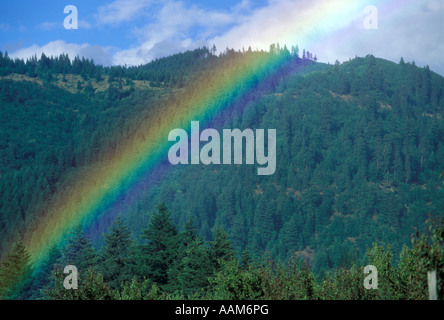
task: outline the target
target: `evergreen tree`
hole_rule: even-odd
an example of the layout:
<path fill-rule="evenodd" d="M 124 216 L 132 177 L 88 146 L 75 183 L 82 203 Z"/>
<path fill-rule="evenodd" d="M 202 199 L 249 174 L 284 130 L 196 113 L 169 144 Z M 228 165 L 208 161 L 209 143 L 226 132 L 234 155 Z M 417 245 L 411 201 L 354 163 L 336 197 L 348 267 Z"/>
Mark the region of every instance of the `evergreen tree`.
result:
<path fill-rule="evenodd" d="M 184 227 L 184 231 L 181 233 L 180 238 L 181 245 L 185 247 L 191 244 L 196 240 L 200 240 L 197 234 L 197 230 L 193 219 L 191 215 L 189 215 L 186 223 Z"/>
<path fill-rule="evenodd" d="M 35 274 L 33 278 L 32 289 L 32 295 L 30 298 L 31 300 L 44 298 L 44 291 L 46 287 L 50 285 L 51 277 L 52 273 L 57 266 L 58 262 L 61 257 L 61 251 L 56 247 L 52 247 L 49 251 L 46 258 L 40 266 L 36 269 Z"/>
<path fill-rule="evenodd" d="M 208 262 L 209 258 L 208 253 L 202 241 L 198 236 L 191 216 L 190 216 L 185 226 L 185 230 L 179 234 L 180 240 L 178 253 L 168 273 L 169 279 L 168 289 L 173 292 L 178 291 L 187 296 L 189 296 L 208 285 L 208 279 L 212 272 L 211 266 Z"/>
<path fill-rule="evenodd" d="M 212 267 L 216 272 L 220 270 L 222 266 L 222 263 L 234 259 L 234 252 L 231 246 L 231 242 L 228 237 L 227 233 L 220 227 L 216 227 L 214 231 L 215 235 L 215 240 L 210 242 L 209 253 L 209 262 Z"/>
<path fill-rule="evenodd" d="M 27 298 L 30 285 L 32 282 L 32 275 L 33 271 L 30 259 L 31 258 L 22 241 L 20 240 L 15 242 L 11 251 L 4 261 L 0 266 L 0 299 L 12 299 L 14 300 Z"/>
<path fill-rule="evenodd" d="M 181 249 L 181 253 L 175 260 L 173 265 L 169 270 L 169 280 L 170 282 L 168 288 L 171 291 L 178 291 L 185 295 L 185 297 L 189 297 L 194 293 L 205 287 L 209 284 L 208 279 L 212 273 L 211 267 L 208 263 L 209 259 L 208 253 L 200 239 L 196 239 L 189 244 Z"/>
<path fill-rule="evenodd" d="M 80 274 L 87 271 L 91 267 L 97 267 L 98 257 L 90 239 L 84 232 L 81 225 L 77 225 L 72 231 L 70 237 L 66 246 L 62 251 L 62 255 L 61 260 L 62 266 L 60 267 L 64 267 L 67 265 L 74 265 L 77 269 Z"/>
<path fill-rule="evenodd" d="M 142 239 L 146 239 L 149 243 L 141 245 L 141 254 L 138 267 L 138 272 L 141 277 L 147 277 L 161 286 L 168 284 L 168 270 L 178 255 L 179 241 L 178 233 L 176 227 L 172 221 L 170 212 L 163 203 L 158 206 L 158 212 L 153 212 L 148 228 L 144 229 L 143 232 Z"/>
<path fill-rule="evenodd" d="M 172 116 L 188 102 L 199 97 L 201 87 L 219 89 L 221 81 L 247 70 L 248 78 L 225 97 L 209 102 L 219 107 L 232 100 L 234 106 L 225 108 L 220 118 L 225 127 L 265 127 L 278 129 L 276 171 L 272 177 L 259 177 L 252 166 L 180 166 L 142 196 L 139 203 L 128 211 L 129 230 L 139 233 L 139 219 L 151 203 L 164 199 L 182 220 L 181 212 L 192 212 L 197 219 L 197 231 L 190 225 L 188 236 L 179 236 L 174 262 L 167 266 L 168 284 L 180 289 L 180 281 L 195 289 L 192 274 L 206 274 L 193 262 L 204 257 L 196 233 L 204 239 L 211 239 L 210 227 L 222 226 L 229 235 L 237 254 L 248 248 L 256 259 L 267 249 L 271 256 L 286 261 L 292 253 L 306 257 L 316 272 L 327 273 L 324 267 L 340 268 L 346 271 L 326 277 L 326 285 L 336 284 L 346 276 L 353 278 L 337 290 L 349 290 L 357 278 L 357 269 L 352 266 L 353 261 L 363 262 L 365 249 L 375 241 L 392 244 L 393 256 L 396 263 L 403 244 L 408 243 L 411 226 L 422 230 L 427 215 L 441 215 L 444 209 L 443 186 L 437 182 L 437 173 L 443 170 L 439 159 L 444 158 L 443 119 L 444 79 L 427 68 L 419 68 L 402 60 L 397 64 L 370 56 L 332 65 L 312 62 L 311 52 L 304 51 L 305 62 L 298 58 L 296 46 L 289 64 L 279 65 L 272 61 L 286 60 L 287 50 L 274 45 L 271 53 L 255 51 L 238 52 L 228 49 L 217 58 L 206 48 L 159 59 L 143 66 L 126 68 L 94 66 L 93 60 L 76 58 L 72 65 L 67 54 L 56 58 L 34 56 L 25 62 L 0 54 L 0 74 L 13 76 L 0 78 L 0 104 L 2 108 L 0 135 L 0 253 L 9 247 L 18 232 L 34 232 L 34 226 L 50 199 L 56 208 L 69 186 L 69 176 L 89 170 L 91 161 L 105 150 L 106 161 L 113 159 L 121 149 L 115 137 L 124 135 L 124 141 L 138 141 L 144 137 L 147 119 L 159 120 L 165 106 L 174 105 L 167 113 Z M 140 262 L 136 274 L 138 283 L 148 276 L 148 267 Z M 219 267 L 210 243 L 207 253 L 210 269 Z M 63 80 L 63 73 L 68 82 L 60 87 L 49 85 L 49 76 Z M 112 86 L 94 81 L 96 74 L 110 77 Z M 36 77 L 38 81 L 18 81 L 14 73 Z M 124 89 L 123 83 L 130 84 L 130 79 L 135 80 L 134 91 Z M 387 297 L 397 296 L 397 288 L 384 292 Z M 401 272 L 412 273 L 415 268 L 408 263 Z M 150 88 L 150 83 L 168 83 L 156 89 Z M 334 296 L 362 297 L 360 292 Z M 292 199 L 293 204 L 287 208 L 283 206 L 284 199 Z M 71 74 L 86 75 L 87 83 L 78 76 L 73 78 Z M 78 79 L 83 93 L 74 90 Z M 264 61 L 259 69 L 251 61 Z M 204 119 L 210 125 L 213 113 Z M 84 181 L 78 181 L 80 190 Z M 441 261 L 439 255 L 432 260 Z M 48 261 L 47 272 L 52 264 Z"/>
<path fill-rule="evenodd" d="M 79 275 L 78 284 L 78 289 L 69 289 L 69 290 L 64 287 L 64 279 L 66 276 L 61 269 L 55 269 L 52 275 L 51 285 L 45 290 L 45 298 L 53 300 L 112 300 L 116 298 L 116 294 L 103 280 L 103 276 L 91 268 L 87 270 Z"/>
<path fill-rule="evenodd" d="M 146 279 L 140 283 L 139 283 L 135 277 L 134 277 L 131 282 L 132 283 L 128 283 L 124 284 L 118 298 L 120 300 L 146 300 L 149 298 L 148 293 L 149 284 L 150 280 Z"/>
<path fill-rule="evenodd" d="M 249 249 L 245 249 L 242 253 L 240 260 L 240 267 L 242 270 L 246 270 L 254 263 L 252 259 L 248 250 Z"/>
<path fill-rule="evenodd" d="M 133 246 L 133 242 L 130 238 L 130 233 L 127 227 L 119 216 L 116 219 L 111 226 L 109 233 L 105 234 L 105 245 L 102 252 L 97 270 L 102 274 L 105 282 L 113 289 L 118 289 L 122 283 L 130 281 L 132 277 L 131 272 L 132 259 L 131 250 Z"/>

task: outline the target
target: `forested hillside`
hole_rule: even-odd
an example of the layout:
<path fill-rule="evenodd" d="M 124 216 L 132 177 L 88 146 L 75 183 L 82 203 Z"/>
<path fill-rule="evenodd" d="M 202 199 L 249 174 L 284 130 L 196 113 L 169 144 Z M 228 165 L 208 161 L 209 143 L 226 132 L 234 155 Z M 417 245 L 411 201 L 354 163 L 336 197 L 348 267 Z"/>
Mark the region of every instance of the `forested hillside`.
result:
<path fill-rule="evenodd" d="M 66 54 L 55 58 L 43 56 L 26 61 L 10 59 L 6 53 L 0 53 L 0 256 L 4 263 L 0 272 L 0 285 L 12 288 L 11 261 L 15 256 L 30 275 L 20 289 L 0 292 L 0 296 L 17 298 L 79 298 L 63 291 L 62 282 L 54 281 L 63 277 L 60 267 L 69 263 L 88 273 L 88 284 L 97 286 L 98 298 L 160 298 L 194 297 L 233 299 L 278 298 L 425 298 L 424 277 L 412 277 L 422 266 L 417 259 L 430 257 L 425 239 L 411 246 L 412 233 L 427 233 L 426 218 L 442 217 L 444 210 L 444 192 L 440 174 L 444 168 L 444 78 L 425 67 L 418 67 L 412 62 L 393 63 L 370 55 L 331 65 L 316 62 L 310 53 L 300 56 L 298 48 L 287 49 L 272 45 L 269 52 L 227 50 L 218 56 L 211 50 L 204 48 L 160 59 L 139 67 L 101 67 L 82 57 L 71 61 Z M 260 79 L 251 77 L 235 93 L 234 105 L 207 126 L 220 130 L 224 128 L 277 129 L 276 172 L 269 176 L 260 176 L 253 165 L 172 165 L 166 162 L 149 177 L 152 185 L 135 203 L 128 198 L 125 213 L 112 221 L 99 221 L 85 229 L 77 228 L 64 248 L 54 248 L 45 265 L 35 270 L 30 267 L 19 236 L 31 231 L 49 202 L 69 184 L 71 177 L 83 170 L 89 170 L 103 150 L 119 153 L 118 139 L 142 124 L 145 117 L 162 110 L 162 105 L 186 92 L 193 94 L 193 85 L 202 74 L 217 72 L 215 78 L 224 76 L 224 70 L 239 68 L 240 74 L 257 56 L 280 57 L 285 61 L 282 69 L 264 68 Z M 396 286 L 389 285 L 376 294 L 363 291 L 340 297 L 341 287 L 363 282 L 358 267 L 370 262 L 385 267 Z M 411 275 L 415 286 L 406 291 L 402 273 Z M 435 266 L 443 270 L 442 256 L 434 257 Z M 285 283 L 298 288 L 296 292 L 284 292 Z M 89 237 L 92 229 L 101 231 L 99 237 Z M 229 286 L 241 286 L 244 291 L 231 290 Z M 442 234 L 434 243 L 442 246 Z"/>

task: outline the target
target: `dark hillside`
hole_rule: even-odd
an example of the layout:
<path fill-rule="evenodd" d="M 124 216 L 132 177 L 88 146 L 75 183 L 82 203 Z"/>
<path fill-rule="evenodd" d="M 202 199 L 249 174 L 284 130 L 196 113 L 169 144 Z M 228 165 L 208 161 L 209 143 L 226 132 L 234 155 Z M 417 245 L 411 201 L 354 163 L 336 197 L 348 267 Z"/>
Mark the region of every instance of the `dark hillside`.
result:
<path fill-rule="evenodd" d="M 159 204 L 163 202 L 171 213 L 171 220 L 179 230 L 195 230 L 193 237 L 212 242 L 213 248 L 230 242 L 238 258 L 247 250 L 252 260 L 263 261 L 266 256 L 286 264 L 295 257 L 305 262 L 319 281 L 330 271 L 368 263 L 367 251 L 375 242 L 382 245 L 390 244 L 395 264 L 399 261 L 402 247 L 411 243 L 411 235 L 416 231 L 425 232 L 425 220 L 431 216 L 441 216 L 444 211 L 444 192 L 440 174 L 444 169 L 444 79 L 426 67 L 420 68 L 402 60 L 397 64 L 370 55 L 332 66 L 301 58 L 285 48 L 275 52 L 238 52 L 228 50 L 219 56 L 205 48 L 153 61 L 145 66 L 103 68 L 88 60 L 77 58 L 72 62 L 63 55 L 57 58 L 42 57 L 26 61 L 14 60 L 0 53 L 0 256 L 3 260 L 17 237 L 32 229 L 47 204 L 55 194 L 67 187 L 71 176 L 90 168 L 103 149 L 119 153 L 118 138 L 127 135 L 147 117 L 158 114 L 165 103 L 195 89 L 193 85 L 201 75 L 214 71 L 213 80 L 223 76 L 234 64 L 241 73 L 251 60 L 280 54 L 285 63 L 282 69 L 264 68 L 261 77 L 249 79 L 235 91 L 232 109 L 240 112 L 225 111 L 216 121 L 206 124 L 220 131 L 224 128 L 275 128 L 277 133 L 276 170 L 272 176 L 257 175 L 257 165 L 179 165 L 172 168 L 167 162 L 152 175 L 153 186 L 128 208 L 123 219 L 136 243 L 150 235 L 145 229 Z M 173 290 L 166 278 L 183 281 L 182 265 L 175 265 L 168 275 L 154 272 L 163 290 Z M 188 250 L 204 261 L 209 260 L 197 242 Z M 102 235 L 91 239 L 97 252 L 107 243 Z M 161 206 L 159 222 L 169 219 L 166 208 Z M 93 227 L 106 233 L 110 223 L 101 225 L 99 220 Z M 139 274 L 147 266 L 133 261 Z M 217 272 L 221 270 L 214 253 L 212 257 Z M 190 288 L 200 288 L 201 284 L 190 284 Z M 155 250 L 148 245 L 140 250 Z M 212 274 L 207 270 L 199 270 L 204 274 Z M 176 235 L 173 227 L 170 235 Z"/>

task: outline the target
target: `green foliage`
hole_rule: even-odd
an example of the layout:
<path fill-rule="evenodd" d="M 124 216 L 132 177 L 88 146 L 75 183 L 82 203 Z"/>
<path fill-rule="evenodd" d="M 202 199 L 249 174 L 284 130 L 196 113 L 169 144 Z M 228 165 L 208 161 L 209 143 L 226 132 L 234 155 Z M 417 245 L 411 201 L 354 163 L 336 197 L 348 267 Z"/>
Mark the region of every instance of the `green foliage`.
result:
<path fill-rule="evenodd" d="M 160 285 L 166 285 L 168 282 L 168 269 L 176 258 L 178 253 L 179 238 L 176 227 L 171 219 L 171 214 L 163 203 L 158 206 L 158 212 L 154 212 L 147 229 L 144 229 L 142 238 L 148 240 L 148 244 L 141 244 L 140 268 L 139 275 L 148 277 Z"/>
<path fill-rule="evenodd" d="M 262 287 L 262 279 L 259 270 L 251 267 L 246 270 L 242 270 L 240 269 L 236 260 L 228 260 L 223 263 L 223 269 L 217 273 L 210 280 L 213 293 L 210 297 L 211 299 L 232 300 L 255 300 L 263 298 L 264 294 Z"/>
<path fill-rule="evenodd" d="M 11 253 L 7 256 L 5 261 L 0 264 L 0 299 L 9 299 L 14 300 L 27 298 L 26 293 L 32 281 L 31 277 L 33 272 L 29 254 L 21 240 L 15 242 L 12 248 Z"/>
<path fill-rule="evenodd" d="M 186 224 L 183 232 L 179 234 L 180 240 L 178 244 L 179 246 L 177 256 L 170 267 L 168 271 L 169 282 L 167 287 L 169 291 L 183 294 L 185 297 L 189 297 L 200 290 L 207 287 L 209 283 L 208 279 L 212 273 L 212 267 L 210 263 L 210 256 L 203 242 L 196 233 L 192 219 L 189 219 Z"/>
<path fill-rule="evenodd" d="M 372 264 L 377 268 L 378 272 L 378 290 L 379 294 L 382 299 L 387 299 L 394 295 L 394 290 L 393 286 L 397 284 L 396 277 L 396 271 L 392 263 L 392 253 L 389 245 L 386 250 L 381 246 L 374 244 L 372 248 L 368 252 L 369 259 Z"/>
<path fill-rule="evenodd" d="M 51 275 L 54 270 L 57 266 L 61 257 L 61 251 L 56 247 L 52 247 L 49 251 L 45 259 L 41 264 L 35 271 L 32 277 L 32 284 L 30 288 L 31 296 L 28 298 L 32 300 L 37 300 L 44 299 L 45 295 L 44 293 L 44 289 L 51 284 Z"/>
<path fill-rule="evenodd" d="M 46 290 L 46 298 L 53 300 L 112 300 L 115 298 L 115 294 L 112 290 L 103 280 L 103 276 L 99 273 L 95 272 L 91 267 L 82 273 L 79 272 L 79 276 L 78 289 L 71 289 L 67 290 L 63 285 L 64 279 L 66 275 L 63 274 L 62 270 L 58 269 L 55 270 L 52 275 L 52 286 L 49 286 Z"/>
<path fill-rule="evenodd" d="M 130 237 L 130 233 L 120 217 L 119 215 L 111 226 L 109 232 L 105 236 L 105 245 L 101 254 L 100 257 L 97 269 L 103 276 L 104 280 L 111 288 L 115 290 L 119 288 L 121 284 L 131 280 L 132 276 L 131 270 L 132 270 L 134 263 L 133 250 L 133 243 Z"/>
<path fill-rule="evenodd" d="M 231 242 L 228 237 L 225 231 L 221 228 L 216 228 L 214 232 L 215 232 L 215 240 L 210 242 L 209 253 L 208 251 L 209 257 L 209 262 L 213 269 L 214 270 L 219 271 L 223 262 L 231 260 L 234 256 L 233 248 L 232 250 L 231 246 Z"/>
<path fill-rule="evenodd" d="M 93 248 L 92 243 L 89 237 L 85 234 L 83 229 L 81 225 L 77 225 L 72 231 L 69 239 L 66 246 L 62 252 L 61 263 L 65 265 L 75 265 L 79 272 L 85 271 L 92 267 L 96 266 L 98 261 L 98 256 L 95 249 Z"/>
<path fill-rule="evenodd" d="M 149 286 L 150 280 L 146 279 L 139 283 L 136 278 L 133 278 L 131 283 L 127 283 L 122 287 L 121 294 L 117 293 L 116 298 L 119 300 L 160 300 L 165 298 L 165 294 L 161 292 L 158 286 L 154 283 Z"/>
<path fill-rule="evenodd" d="M 403 246 L 397 265 L 393 264 L 393 254 L 389 245 L 385 247 L 375 243 L 367 251 L 368 263 L 377 268 L 377 283 L 377 289 L 365 289 L 364 284 L 364 266 L 353 264 L 349 267 L 340 267 L 326 273 L 322 280 L 316 280 L 315 274 L 305 262 L 297 254 L 293 254 L 286 264 L 267 258 L 257 261 L 251 259 L 246 250 L 240 259 L 236 259 L 231 249 L 231 244 L 223 230 L 219 228 L 215 240 L 205 243 L 194 233 L 192 221 L 188 221 L 185 230 L 175 235 L 185 241 L 176 243 L 178 253 L 171 259 L 169 268 L 159 264 L 151 264 L 149 270 L 154 274 L 161 274 L 167 271 L 168 283 L 158 282 L 145 277 L 140 281 L 133 269 L 116 268 L 110 256 L 114 255 L 115 263 L 119 263 L 122 253 L 127 252 L 122 248 L 116 249 L 113 245 L 131 237 L 119 217 L 106 235 L 107 242 L 101 252 L 101 258 L 97 266 L 92 266 L 79 272 L 78 289 L 65 289 L 63 284 L 66 276 L 60 267 L 68 252 L 72 252 L 75 243 L 83 243 L 85 236 L 78 228 L 69 245 L 64 248 L 61 259 L 58 250 L 53 249 L 48 259 L 33 277 L 29 255 L 21 242 L 16 243 L 6 262 L 1 265 L 0 276 L 3 299 L 24 299 L 31 298 L 63 300 L 134 300 L 199 299 L 244 300 L 371 300 L 428 299 L 426 272 L 430 269 L 437 270 L 439 296 L 442 300 L 442 259 L 439 255 L 442 251 L 442 239 L 444 220 L 435 220 L 430 225 L 428 234 L 414 238 L 412 247 Z M 159 209 L 146 233 L 153 239 L 163 239 L 161 229 L 174 233 L 175 227 L 169 219 L 170 211 L 163 205 L 159 205 Z M 209 252 L 219 252 L 218 267 L 210 270 Z M 162 246 L 152 246 L 151 258 L 163 254 L 166 248 Z M 115 271 L 107 282 L 99 271 L 102 266 L 105 274 L 110 270 Z M 109 284 L 116 278 L 123 281 L 113 289 Z M 140 270 L 148 260 L 139 260 L 135 270 Z M 40 291 L 39 295 L 33 294 L 36 290 Z M 41 277 L 49 277 L 45 282 Z M 160 229 L 155 226 L 165 226 Z"/>
<path fill-rule="evenodd" d="M 326 277 L 316 289 L 316 296 L 324 300 L 355 300 L 372 299 L 374 295 L 374 292 L 364 288 L 363 284 L 364 278 L 363 269 L 353 265 L 348 269 L 341 267 L 326 275 Z"/>
<path fill-rule="evenodd" d="M 413 240 L 416 255 L 419 256 L 419 266 L 415 266 L 420 272 L 424 273 L 427 271 L 436 271 L 437 275 L 437 284 L 438 296 L 440 299 L 444 299 L 444 216 L 441 219 L 437 218 L 428 221 L 429 225 L 428 232 L 420 236 L 417 233 L 417 237 Z M 425 282 L 425 278 L 424 280 L 421 282 Z"/>
<path fill-rule="evenodd" d="M 165 103 L 174 104 L 180 113 L 187 109 L 182 100 L 184 91 L 191 101 L 199 97 L 203 82 L 210 92 L 219 92 L 218 81 L 234 70 L 246 75 L 256 61 L 263 61 L 255 73 L 225 96 L 209 101 L 209 110 L 222 110 L 215 128 L 277 128 L 277 170 L 271 177 L 258 176 L 251 166 L 176 166 L 170 175 L 164 175 L 162 166 L 150 177 L 152 185 L 125 214 L 125 226 L 118 222 L 110 230 L 106 222 L 98 221 L 96 228 L 107 235 L 89 239 L 79 228 L 67 242 L 59 261 L 55 254 L 34 276 L 38 278 L 22 296 L 39 297 L 39 288 L 50 283 L 48 277 L 55 265 L 75 264 L 83 274 L 93 266 L 97 282 L 99 272 L 111 289 L 118 290 L 123 283 L 127 296 L 138 296 L 140 290 L 153 290 L 152 298 L 201 297 L 214 294 L 207 279 L 217 279 L 218 296 L 310 299 L 315 298 L 354 299 L 422 299 L 427 298 L 424 273 L 431 268 L 437 270 L 440 280 L 443 274 L 442 229 L 427 232 L 424 223 L 427 217 L 441 217 L 444 210 L 444 190 L 437 176 L 443 171 L 444 143 L 443 101 L 444 80 L 427 67 L 420 68 L 402 59 L 399 64 L 369 56 L 331 65 L 313 62 L 312 54 L 304 50 L 300 59 L 297 45 L 290 51 L 273 44 L 270 52 L 226 50 L 216 57 L 213 49 L 202 48 L 160 59 L 139 67 L 103 67 L 78 56 L 71 62 L 68 56 L 32 58 L 25 61 L 0 53 L 0 100 L 2 116 L 0 120 L 0 249 L 3 274 L 9 274 L 9 246 L 18 234 L 31 233 L 50 202 L 63 203 L 60 190 L 67 190 L 76 176 L 101 157 L 115 157 L 125 147 L 116 143 L 144 133 L 145 119 L 161 115 Z M 355 289 L 362 277 L 361 266 L 370 261 L 380 268 L 380 288 L 377 292 Z M 408 248 L 412 226 L 425 235 Z M 309 268 L 289 267 L 295 257 L 303 258 Z M 229 262 L 246 250 L 249 254 L 240 265 Z M 277 265 L 263 266 L 264 256 L 270 256 Z M 162 200 L 171 210 L 159 206 L 158 212 L 150 214 Z M 153 284 L 146 289 L 143 281 L 147 276 Z M 443 284 L 439 279 L 439 293 L 442 298 Z M 223 279 L 223 272 L 237 275 Z M 280 69 L 272 62 L 278 60 L 283 63 Z M 204 120 L 211 120 L 215 114 L 208 114 Z"/>

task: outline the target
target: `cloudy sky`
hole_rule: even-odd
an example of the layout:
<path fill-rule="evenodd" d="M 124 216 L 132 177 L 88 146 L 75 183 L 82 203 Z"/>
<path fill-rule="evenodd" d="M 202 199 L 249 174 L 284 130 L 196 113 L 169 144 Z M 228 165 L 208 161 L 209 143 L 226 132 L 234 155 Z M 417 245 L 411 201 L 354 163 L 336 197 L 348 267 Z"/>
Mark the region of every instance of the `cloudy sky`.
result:
<path fill-rule="evenodd" d="M 420 66 L 429 65 L 432 70 L 444 76 L 444 0 L 438 0 L 357 0 L 353 1 L 337 0 L 226 0 L 222 1 L 154 0 L 60 0 L 48 1 L 17 0 L 0 2 L 0 51 L 7 51 L 11 57 L 27 58 L 35 54 L 39 57 L 43 51 L 48 55 L 68 54 L 72 58 L 77 55 L 93 58 L 96 63 L 107 65 L 139 65 L 160 57 L 202 46 L 211 46 L 215 44 L 219 53 L 227 48 L 242 49 L 268 49 L 271 43 L 289 46 L 296 45 L 317 55 L 319 61 L 328 62 L 345 61 L 356 56 L 364 56 L 369 53 L 397 62 L 402 56 L 405 61 L 413 61 Z M 73 17 L 71 10 L 64 14 L 64 8 L 72 4 L 77 10 L 77 29 L 66 29 L 64 22 L 66 18 L 69 27 L 75 21 L 67 18 Z"/>

